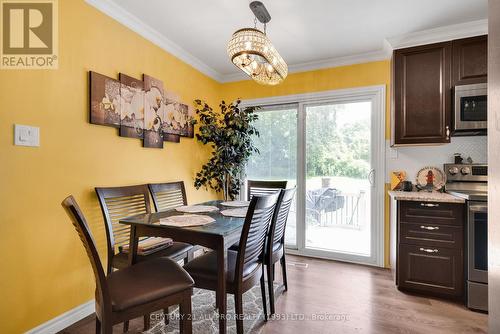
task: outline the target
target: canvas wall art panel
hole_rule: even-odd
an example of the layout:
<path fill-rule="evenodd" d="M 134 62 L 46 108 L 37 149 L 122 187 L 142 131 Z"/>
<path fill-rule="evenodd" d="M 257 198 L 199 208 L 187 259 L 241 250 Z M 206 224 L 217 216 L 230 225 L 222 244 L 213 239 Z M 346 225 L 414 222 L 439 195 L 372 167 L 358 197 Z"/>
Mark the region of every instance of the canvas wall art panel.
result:
<path fill-rule="evenodd" d="M 90 77 L 90 123 L 94 124 L 110 126 L 120 128 L 120 119 L 121 115 L 120 110 L 120 82 L 116 80 L 95 72 L 91 71 L 89 75 Z"/>
<path fill-rule="evenodd" d="M 189 106 L 181 102 L 179 97 L 174 93 L 169 91 L 165 91 L 164 98 L 165 109 L 163 110 L 162 121 L 162 128 L 164 133 L 172 134 L 187 137 L 193 137 L 193 134 L 191 122 L 194 116 L 193 108 L 189 108 Z"/>
<path fill-rule="evenodd" d="M 143 81 L 134 78 L 121 73 L 120 73 L 119 77 L 121 85 L 120 100 L 121 121 L 120 132 L 120 136 L 136 138 L 143 138 L 144 124 L 144 88 Z"/>
<path fill-rule="evenodd" d="M 171 92 L 164 90 L 163 95 L 163 107 L 160 111 L 159 116 L 161 120 L 161 128 L 164 140 L 165 141 L 176 142 L 180 142 L 180 137 L 178 133 L 171 131 L 170 127 L 170 123 L 168 109 L 168 105 L 169 105 L 168 101 L 171 101 L 173 97 Z"/>
<path fill-rule="evenodd" d="M 163 101 L 163 85 L 162 81 L 145 74 L 143 77 L 145 95 L 144 102 L 144 124 L 145 122 L 144 130 L 144 147 L 163 148 L 163 140 L 161 128 L 161 119 L 159 115 L 163 113 L 164 104 Z"/>

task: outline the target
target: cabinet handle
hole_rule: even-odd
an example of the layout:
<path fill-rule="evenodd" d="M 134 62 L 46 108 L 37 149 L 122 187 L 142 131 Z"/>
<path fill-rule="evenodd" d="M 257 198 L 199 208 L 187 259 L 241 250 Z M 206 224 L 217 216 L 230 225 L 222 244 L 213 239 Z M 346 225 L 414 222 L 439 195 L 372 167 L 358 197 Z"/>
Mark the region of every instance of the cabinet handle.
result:
<path fill-rule="evenodd" d="M 439 204 L 429 203 L 421 203 L 419 204 L 423 207 L 439 207 Z"/>
<path fill-rule="evenodd" d="M 428 253 L 437 253 L 439 252 L 438 249 L 433 249 L 423 248 L 419 248 L 420 251 Z"/>
<path fill-rule="evenodd" d="M 446 129 L 446 140 L 449 140 L 450 138 L 450 129 L 448 125 L 447 125 L 445 129 Z"/>
<path fill-rule="evenodd" d="M 432 230 L 439 230 L 439 227 L 427 226 L 421 225 L 420 227 L 421 229 Z"/>

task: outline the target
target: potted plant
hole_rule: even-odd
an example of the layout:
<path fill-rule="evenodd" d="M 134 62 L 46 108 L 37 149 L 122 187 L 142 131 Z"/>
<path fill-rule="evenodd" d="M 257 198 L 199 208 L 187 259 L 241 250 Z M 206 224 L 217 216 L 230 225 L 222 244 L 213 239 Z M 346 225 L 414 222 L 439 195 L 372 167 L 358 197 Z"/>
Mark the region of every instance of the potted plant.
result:
<path fill-rule="evenodd" d="M 197 140 L 206 145 L 211 145 L 212 149 L 211 157 L 202 167 L 195 177 L 194 186 L 198 189 L 202 186 L 213 189 L 217 192 L 223 192 L 224 200 L 234 200 L 240 191 L 240 177 L 244 167 L 252 153 L 259 153 L 252 140 L 252 136 L 259 134 L 253 123 L 258 117 L 255 112 L 258 107 L 251 107 L 239 108 L 241 101 L 237 100 L 228 105 L 223 100 L 220 105 L 220 113 L 215 112 L 208 104 L 199 100 L 195 100 L 196 110 L 199 121 L 193 119 L 193 124 L 199 123 L 199 130 L 196 136 Z"/>

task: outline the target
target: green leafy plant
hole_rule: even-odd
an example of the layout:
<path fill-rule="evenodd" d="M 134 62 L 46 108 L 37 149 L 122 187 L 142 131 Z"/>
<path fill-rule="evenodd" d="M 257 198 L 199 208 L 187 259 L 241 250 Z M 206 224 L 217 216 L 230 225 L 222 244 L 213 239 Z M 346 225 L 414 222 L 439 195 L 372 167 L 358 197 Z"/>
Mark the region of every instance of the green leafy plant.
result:
<path fill-rule="evenodd" d="M 220 105 L 220 113 L 215 112 L 208 104 L 200 100 L 195 100 L 196 112 L 199 119 L 199 130 L 196 136 L 197 140 L 206 145 L 211 145 L 213 150 L 210 158 L 196 175 L 194 185 L 198 189 L 202 187 L 213 189 L 217 192 L 223 192 L 225 200 L 235 199 L 240 190 L 240 177 L 246 163 L 251 155 L 259 152 L 252 140 L 252 136 L 259 136 L 259 133 L 253 124 L 259 117 L 255 112 L 259 107 L 253 107 L 239 108 L 241 101 L 237 100 L 228 105 L 223 100 Z M 193 124 L 197 124 L 198 120 L 192 120 Z"/>

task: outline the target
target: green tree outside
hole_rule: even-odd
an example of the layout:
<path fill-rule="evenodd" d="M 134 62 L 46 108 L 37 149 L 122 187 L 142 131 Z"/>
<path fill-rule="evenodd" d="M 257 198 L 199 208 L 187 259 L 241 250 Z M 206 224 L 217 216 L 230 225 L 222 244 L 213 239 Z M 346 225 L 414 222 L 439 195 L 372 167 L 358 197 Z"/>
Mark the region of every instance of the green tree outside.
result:
<path fill-rule="evenodd" d="M 306 178 L 330 176 L 341 176 L 359 179 L 366 178 L 370 168 L 370 119 L 366 117 L 353 117 L 352 121 L 346 120 L 350 111 L 344 103 L 335 105 L 315 106 L 309 108 L 306 118 L 306 153 Z M 253 138 L 260 154 L 253 154 L 250 158 L 247 169 L 248 177 L 259 179 L 296 179 L 296 168 L 297 122 L 296 109 L 265 111 L 259 112 L 259 119 L 254 123 L 260 134 L 260 138 Z M 341 116 L 344 122 L 338 122 Z"/>

